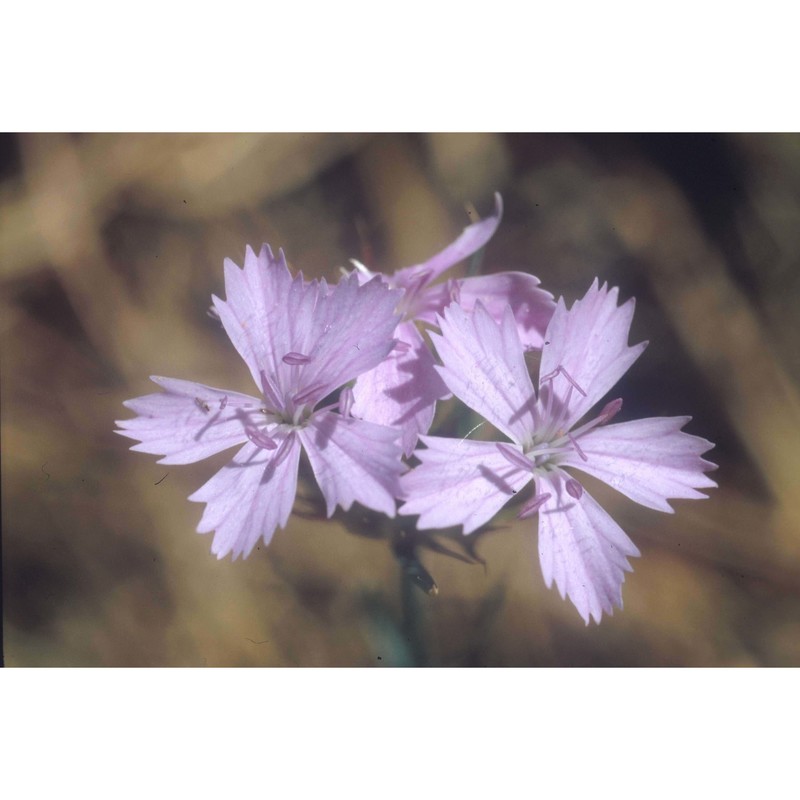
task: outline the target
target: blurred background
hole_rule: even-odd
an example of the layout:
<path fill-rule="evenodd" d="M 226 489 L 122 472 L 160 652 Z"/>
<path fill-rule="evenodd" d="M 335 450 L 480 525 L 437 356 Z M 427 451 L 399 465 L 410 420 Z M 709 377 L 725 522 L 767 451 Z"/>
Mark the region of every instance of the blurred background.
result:
<path fill-rule="evenodd" d="M 12 666 L 343 666 L 800 665 L 800 135 L 524 135 L 520 134 L 8 135 L 0 137 L 0 272 L 3 614 L 5 662 Z M 572 303 L 597 275 L 638 300 L 631 339 L 651 344 L 614 393 L 626 401 L 621 417 L 693 415 L 688 432 L 713 440 L 719 487 L 706 501 L 676 501 L 674 516 L 642 508 L 605 486 L 587 479 L 587 487 L 643 552 L 623 588 L 625 609 L 587 628 L 570 603 L 543 585 L 536 547 L 535 520 L 518 522 L 511 513 L 467 541 L 447 530 L 422 541 L 415 554 L 439 588 L 428 595 L 402 578 L 406 554 L 371 527 L 298 515 L 246 561 L 217 560 L 210 553 L 211 538 L 194 533 L 203 507 L 185 499 L 231 457 L 229 452 L 191 466 L 162 466 L 113 432 L 114 420 L 130 416 L 121 401 L 155 391 L 153 373 L 251 393 L 248 370 L 208 311 L 211 293 L 223 294 L 223 258 L 242 263 L 245 245 L 283 247 L 293 269 L 335 280 L 352 257 L 384 272 L 419 262 L 449 243 L 467 223 L 491 210 L 494 190 L 504 197 L 504 222 L 479 259 L 482 272 L 519 268 L 536 274 L 548 290 Z"/>

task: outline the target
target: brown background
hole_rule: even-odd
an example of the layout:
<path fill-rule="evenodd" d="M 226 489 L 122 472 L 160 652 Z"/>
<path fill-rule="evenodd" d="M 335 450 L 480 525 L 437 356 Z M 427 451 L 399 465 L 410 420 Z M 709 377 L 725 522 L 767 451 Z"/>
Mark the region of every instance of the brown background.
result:
<path fill-rule="evenodd" d="M 7 665 L 799 665 L 800 658 L 800 137 L 792 135 L 656 136 L 478 135 L 87 135 L 4 135 L 0 184 L 4 648 Z M 632 341 L 650 339 L 650 348 L 619 385 L 627 417 L 692 414 L 689 431 L 715 441 L 719 488 L 704 502 L 677 501 L 675 516 L 646 510 L 594 482 L 589 488 L 643 551 L 624 587 L 625 610 L 587 628 L 569 603 L 543 585 L 536 551 L 535 522 L 505 517 L 473 545 L 485 567 L 422 548 L 419 557 L 438 583 L 438 596 L 409 591 L 387 540 L 298 516 L 246 562 L 215 561 L 208 538 L 193 533 L 202 508 L 185 500 L 230 454 L 189 466 L 160 466 L 111 432 L 125 399 L 154 391 L 146 376 L 159 373 L 250 393 L 248 372 L 217 324 L 206 315 L 211 292 L 222 293 L 222 258 L 242 259 L 245 244 L 283 246 L 294 269 L 333 279 L 352 256 L 387 272 L 421 260 L 446 245 L 468 221 L 467 204 L 486 214 L 494 190 L 502 192 L 507 214 L 481 260 L 482 270 L 527 269 L 571 303 L 597 274 L 638 299 Z M 459 536 L 444 532 L 433 540 L 461 553 Z"/>

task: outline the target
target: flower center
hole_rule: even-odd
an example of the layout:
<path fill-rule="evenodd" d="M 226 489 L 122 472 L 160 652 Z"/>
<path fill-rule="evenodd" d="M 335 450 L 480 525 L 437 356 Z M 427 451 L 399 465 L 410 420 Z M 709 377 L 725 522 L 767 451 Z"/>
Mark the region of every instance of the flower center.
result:
<path fill-rule="evenodd" d="M 584 461 L 589 460 L 578 440 L 593 428 L 608 423 L 620 410 L 623 402 L 620 398 L 610 401 L 595 418 L 574 430 L 565 429 L 572 392 L 576 391 L 584 397 L 588 396 L 583 388 L 572 377 L 563 366 L 559 365 L 556 369 L 541 378 L 541 389 L 536 413 L 538 425 L 531 443 L 523 446 L 523 453 L 506 444 L 498 444 L 498 449 L 510 463 L 520 468 L 529 470 L 533 473 L 549 471 L 559 466 L 562 458 L 574 452 Z M 552 383 L 557 376 L 562 376 L 569 384 L 564 400 L 556 399 Z M 581 496 L 582 486 L 571 478 L 566 490 L 577 499 Z"/>

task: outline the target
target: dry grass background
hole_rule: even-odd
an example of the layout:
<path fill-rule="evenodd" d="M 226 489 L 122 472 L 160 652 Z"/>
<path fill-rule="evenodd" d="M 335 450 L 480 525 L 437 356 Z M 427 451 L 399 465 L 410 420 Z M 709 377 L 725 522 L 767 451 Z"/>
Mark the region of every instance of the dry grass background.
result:
<path fill-rule="evenodd" d="M 800 136 L 679 137 L 522 135 L 86 135 L 5 135 L 0 190 L 4 657 L 8 665 L 755 665 L 799 665 L 800 654 Z M 218 561 L 209 553 L 210 539 L 193 533 L 202 508 L 185 500 L 229 455 L 185 467 L 160 466 L 111 432 L 125 399 L 154 391 L 146 376 L 157 373 L 250 392 L 248 372 L 217 324 L 206 315 L 211 292 L 222 293 L 222 261 L 264 241 L 284 248 L 293 268 L 333 279 L 352 256 L 386 271 L 413 263 L 443 247 L 468 221 L 467 203 L 486 213 L 494 190 L 503 193 L 507 215 L 481 261 L 483 270 L 526 268 L 572 302 L 597 274 L 638 299 L 632 339 L 650 339 L 650 348 L 621 383 L 625 417 L 693 414 L 689 431 L 715 441 L 719 488 L 704 502 L 677 501 L 675 516 L 648 511 L 594 482 L 591 490 L 643 551 L 624 587 L 625 610 L 589 628 L 541 579 L 533 524 L 508 518 L 474 544 L 486 567 L 425 549 L 420 557 L 439 585 L 439 596 L 402 596 L 399 566 L 385 539 L 354 534 L 339 523 L 293 517 L 287 529 L 245 562 Z M 418 642 L 410 644 L 404 616 L 414 607 Z M 437 539 L 454 550 L 457 539 L 444 533 Z"/>

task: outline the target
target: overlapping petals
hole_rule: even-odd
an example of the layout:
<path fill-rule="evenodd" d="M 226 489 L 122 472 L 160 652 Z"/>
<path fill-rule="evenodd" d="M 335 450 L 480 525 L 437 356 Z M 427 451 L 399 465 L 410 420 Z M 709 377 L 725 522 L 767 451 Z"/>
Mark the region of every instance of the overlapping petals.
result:
<path fill-rule="evenodd" d="M 420 336 L 409 333 L 416 321 L 438 326 L 438 317 L 450 304 L 457 303 L 470 311 L 481 298 L 491 316 L 501 323 L 506 306 L 510 305 L 525 349 L 541 348 L 544 332 L 555 307 L 552 295 L 541 289 L 537 278 L 521 272 L 508 272 L 435 283 L 446 271 L 484 247 L 496 231 L 502 216 L 502 199 L 496 193 L 494 213 L 485 219 L 466 227 L 455 241 L 443 250 L 424 262 L 383 277 L 388 285 L 402 289 L 404 296 L 400 307 L 404 314 L 402 329 L 398 328 L 397 337 L 411 346 L 405 352 L 392 354 L 385 363 L 361 376 L 354 387 L 355 402 L 354 413 L 364 419 L 394 426 L 400 430 L 405 454 L 410 455 L 419 435 L 427 432 L 434 417 L 436 401 L 448 395 L 433 368 L 433 361 Z M 360 281 L 375 275 L 359 263 Z"/>
<path fill-rule="evenodd" d="M 356 384 L 352 413 L 356 417 L 399 429 L 404 455 L 410 455 L 416 445 L 419 435 L 428 431 L 433 420 L 436 402 L 451 394 L 434 368 L 434 359 L 425 341 L 413 323 L 401 322 L 394 333 L 399 344 L 386 359 L 373 369 L 361 375 Z"/>
<path fill-rule="evenodd" d="M 466 311 L 472 311 L 479 300 L 496 322 L 501 322 L 507 307 L 511 308 L 521 343 L 525 350 L 542 350 L 545 339 L 544 335 L 555 308 L 555 302 L 551 293 L 541 289 L 539 279 L 527 273 L 508 271 L 489 275 L 469 277 L 458 282 L 457 296 L 459 305 Z"/>
<path fill-rule="evenodd" d="M 360 286 L 356 274 L 345 278 L 331 290 L 324 281 L 306 282 L 300 274 L 292 280 L 282 251 L 276 259 L 266 244 L 257 257 L 248 247 L 243 270 L 227 259 L 225 265 L 226 302 L 214 296 L 214 306 L 229 337 L 248 366 L 257 386 L 263 388 L 265 375 L 276 397 L 272 402 L 286 403 L 288 397 L 301 397 L 304 404 L 312 406 L 329 393 L 382 361 L 394 346 L 390 336 L 399 319 L 394 312 L 401 294 L 390 289 L 378 278 Z"/>
<path fill-rule="evenodd" d="M 431 339 L 444 366 L 437 368 L 447 387 L 471 408 L 479 413 L 510 438 L 520 444 L 530 443 L 534 425 L 533 410 L 536 398 L 526 365 L 513 314 L 508 307 L 499 327 L 479 300 L 471 315 L 455 304 L 447 308 L 438 322 L 443 335 L 431 334 Z"/>
<path fill-rule="evenodd" d="M 670 512 L 669 498 L 703 498 L 700 489 L 716 485 L 704 473 L 715 466 L 701 457 L 711 443 L 680 431 L 689 418 L 661 418 L 607 425 L 621 407 L 621 400 L 610 402 L 596 417 L 575 428 L 575 424 L 607 393 L 645 347 L 627 345 L 633 309 L 632 301 L 618 307 L 616 290 L 594 282 L 585 296 L 568 310 L 561 299 L 545 333 L 538 395 L 533 391 L 511 307 L 507 307 L 499 325 L 479 300 L 471 314 L 456 305 L 449 306 L 438 320 L 442 335 L 430 335 L 443 365 L 437 368 L 448 388 L 516 444 L 473 442 L 423 437 L 426 448 L 415 451 L 421 463 L 401 479 L 404 502 L 400 514 L 420 514 L 419 527 L 440 527 L 461 524 L 466 534 L 485 523 L 534 476 L 535 494 L 522 509 L 522 518 L 538 512 L 540 561 L 547 586 L 555 582 L 562 596 L 571 600 L 587 623 L 620 606 L 624 573 L 631 569 L 628 559 L 639 552 L 616 523 L 563 467 L 576 468 L 597 477 L 645 506 Z"/>
<path fill-rule="evenodd" d="M 519 469 L 500 453 L 494 442 L 424 436 L 420 438 L 426 448 L 415 451 L 422 465 L 401 477 L 402 496 L 407 499 L 400 511 L 405 515 L 420 515 L 417 525 L 421 529 L 439 528 L 462 525 L 465 534 L 470 533 L 486 523 L 533 478 L 531 471 Z"/>
<path fill-rule="evenodd" d="M 401 295 L 377 278 L 362 285 L 352 275 L 330 290 L 326 283 L 291 277 L 282 252 L 277 259 L 266 245 L 258 256 L 248 247 L 243 270 L 228 260 L 225 265 L 226 301 L 214 297 L 214 306 L 225 329 L 263 393 L 259 398 L 176 379 L 153 378 L 165 391 L 125 402 L 139 416 L 118 422 L 120 434 L 139 441 L 132 449 L 163 455 L 162 463 L 188 463 L 244 443 L 232 461 L 189 498 L 206 504 L 198 531 L 215 531 L 212 550 L 218 557 L 248 555 L 261 538 L 267 544 L 278 527 L 285 527 L 295 499 L 301 447 L 306 449 L 331 515 L 337 504 L 347 509 L 356 501 L 393 517 L 403 468 L 397 431 L 314 407 L 327 395 L 381 362 L 397 343 L 391 338 L 399 316 L 394 312 Z"/>
<path fill-rule="evenodd" d="M 309 420 L 309 424 L 298 432 L 327 505 L 327 515 L 331 516 L 337 504 L 347 511 L 354 501 L 391 517 L 395 516 L 395 499 L 400 492 L 398 480 L 403 468 L 400 458 L 401 451 L 397 441 L 397 431 L 354 418 L 323 411 L 317 413 Z"/>

